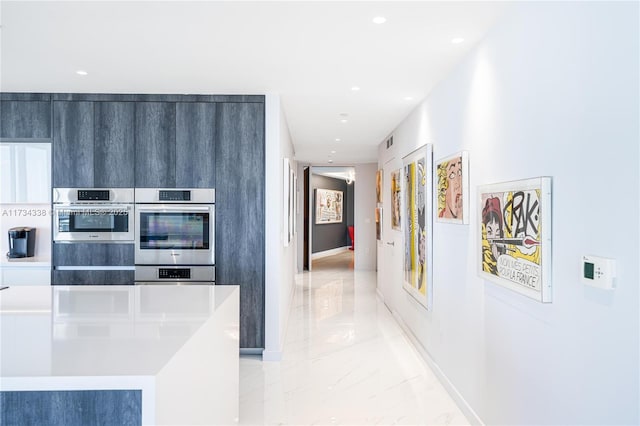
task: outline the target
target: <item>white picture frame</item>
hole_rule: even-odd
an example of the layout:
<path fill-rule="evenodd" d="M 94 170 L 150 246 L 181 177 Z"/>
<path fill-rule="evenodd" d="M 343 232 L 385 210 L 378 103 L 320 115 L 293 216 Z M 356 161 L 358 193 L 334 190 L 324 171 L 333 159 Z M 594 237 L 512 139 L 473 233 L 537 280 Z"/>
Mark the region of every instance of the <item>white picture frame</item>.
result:
<path fill-rule="evenodd" d="M 552 240 L 551 177 L 538 177 L 528 179 L 478 186 L 478 225 L 479 233 L 478 256 L 478 273 L 480 277 L 543 303 L 552 303 L 551 260 Z"/>
<path fill-rule="evenodd" d="M 426 144 L 412 152 L 403 158 L 402 179 L 402 209 L 403 258 L 403 288 L 423 307 L 431 311 L 433 304 L 433 201 L 433 144 Z"/>
<path fill-rule="evenodd" d="M 461 151 L 446 157 L 438 160 L 435 167 L 436 197 L 435 205 L 436 209 L 435 218 L 436 222 L 459 224 L 469 224 L 469 158 L 468 151 Z"/>
<path fill-rule="evenodd" d="M 315 224 L 321 224 L 342 223 L 344 218 L 343 217 L 344 208 L 343 202 L 344 200 L 343 191 L 324 189 L 317 188 L 316 191 L 316 201 L 315 205 L 316 207 Z"/>

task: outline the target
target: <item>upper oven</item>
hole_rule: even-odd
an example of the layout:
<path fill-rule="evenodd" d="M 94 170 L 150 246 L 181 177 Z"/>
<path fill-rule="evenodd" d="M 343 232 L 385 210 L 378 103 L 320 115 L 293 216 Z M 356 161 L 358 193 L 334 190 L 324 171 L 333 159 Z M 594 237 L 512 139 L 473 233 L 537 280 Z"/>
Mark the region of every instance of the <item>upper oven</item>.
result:
<path fill-rule="evenodd" d="M 135 188 L 135 261 L 136 265 L 214 265 L 215 241 L 215 189 L 165 189 Z"/>
<path fill-rule="evenodd" d="M 133 188 L 108 189 L 104 188 L 54 188 L 53 193 L 53 239 L 57 242 L 134 241 L 134 192 Z"/>

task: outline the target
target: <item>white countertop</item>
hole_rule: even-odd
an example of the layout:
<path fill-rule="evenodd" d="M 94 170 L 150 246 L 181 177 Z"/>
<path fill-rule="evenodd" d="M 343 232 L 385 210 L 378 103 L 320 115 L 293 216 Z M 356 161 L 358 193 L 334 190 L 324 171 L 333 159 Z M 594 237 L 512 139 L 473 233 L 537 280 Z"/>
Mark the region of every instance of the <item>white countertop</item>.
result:
<path fill-rule="evenodd" d="M 150 285 L 146 286 L 43 286 L 11 287 L 0 292 L 0 390 L 143 389 L 143 424 L 216 423 L 211 415 L 224 416 L 224 423 L 232 423 L 237 417 L 238 400 L 229 397 L 238 386 L 238 311 L 239 291 L 237 286 L 199 286 Z M 218 401 L 214 411 L 211 404 L 198 404 L 205 395 L 208 401 Z"/>
<path fill-rule="evenodd" d="M 0 257 L 0 267 L 23 268 L 50 267 L 51 265 L 51 258 L 48 256 L 36 256 L 23 258 L 19 258 L 9 259 L 5 255 Z"/>

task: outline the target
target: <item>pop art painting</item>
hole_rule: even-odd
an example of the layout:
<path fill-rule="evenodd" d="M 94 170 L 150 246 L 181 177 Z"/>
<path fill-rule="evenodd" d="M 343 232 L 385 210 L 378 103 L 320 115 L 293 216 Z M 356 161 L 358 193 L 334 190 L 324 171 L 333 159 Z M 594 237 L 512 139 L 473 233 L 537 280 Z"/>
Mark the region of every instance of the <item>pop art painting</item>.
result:
<path fill-rule="evenodd" d="M 383 186 L 383 171 L 382 169 L 377 171 L 376 176 L 376 202 L 379 204 L 383 202 L 382 196 L 383 192 L 382 190 Z"/>
<path fill-rule="evenodd" d="M 552 301 L 551 284 L 551 177 L 541 177 L 523 180 L 478 187 L 479 206 L 478 223 L 481 234 L 480 239 L 479 274 L 482 278 L 496 283 L 541 302 L 548 303 Z"/>
<path fill-rule="evenodd" d="M 401 170 L 398 170 L 391 172 L 391 216 L 391 223 L 392 229 L 400 231 L 401 229 Z"/>
<path fill-rule="evenodd" d="M 436 165 L 437 193 L 437 206 L 436 221 L 459 224 L 469 224 L 469 218 L 468 208 L 469 200 L 469 188 L 468 155 L 467 151 L 463 151 L 449 157 L 439 160 Z"/>
<path fill-rule="evenodd" d="M 403 158 L 403 178 L 404 186 L 402 195 L 404 219 L 403 227 L 404 243 L 404 271 L 403 288 L 423 306 L 431 310 L 432 302 L 432 215 L 433 162 L 432 145 L 428 144 Z"/>
<path fill-rule="evenodd" d="M 379 241 L 383 240 L 382 239 L 382 207 L 377 207 L 375 211 L 375 215 L 376 235 L 376 239 Z"/>

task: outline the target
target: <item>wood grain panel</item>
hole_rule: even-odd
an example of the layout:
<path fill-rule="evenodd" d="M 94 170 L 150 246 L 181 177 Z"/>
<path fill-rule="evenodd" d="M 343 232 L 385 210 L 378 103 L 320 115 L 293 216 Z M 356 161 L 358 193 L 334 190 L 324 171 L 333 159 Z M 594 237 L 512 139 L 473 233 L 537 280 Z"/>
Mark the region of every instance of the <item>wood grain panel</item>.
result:
<path fill-rule="evenodd" d="M 134 266 L 134 244 L 104 243 L 53 243 L 53 266 Z"/>
<path fill-rule="evenodd" d="M 94 135 L 94 105 L 90 102 L 54 102 L 53 108 L 54 112 L 53 145 L 53 187 L 93 187 L 94 169 L 93 171 L 94 159 L 93 155 Z"/>
<path fill-rule="evenodd" d="M 106 188 L 130 188 L 134 186 L 134 173 L 135 151 L 134 147 L 135 135 L 135 104 L 130 102 L 96 102 L 95 106 L 94 175 L 94 186 Z"/>
<path fill-rule="evenodd" d="M 135 139 L 135 155 L 136 159 L 135 182 L 135 187 L 163 187 L 170 188 L 175 187 L 176 182 L 175 177 L 176 123 L 176 111 L 174 103 L 151 102 L 137 102 L 136 106 Z"/>
<path fill-rule="evenodd" d="M 141 390 L 88 390 L 84 391 L 6 391 L 0 392 L 0 425 L 47 425 L 51 426 L 118 425 L 129 426 L 140 425 L 142 421 L 142 407 Z"/>
<path fill-rule="evenodd" d="M 217 105 L 216 136 L 216 256 L 217 284 L 234 284 L 240 286 L 240 347 L 245 348 L 264 348 L 264 342 L 264 144 L 264 104 L 247 104 L 225 103 Z"/>
<path fill-rule="evenodd" d="M 54 270 L 52 276 L 52 285 L 133 285 L 135 278 L 134 270 Z"/>
<path fill-rule="evenodd" d="M 215 188 L 215 139 L 216 117 L 216 105 L 212 103 L 177 103 L 176 108 L 176 186 L 184 188 Z"/>
<path fill-rule="evenodd" d="M 16 101 L 3 100 L 0 104 L 0 138 L 51 138 L 51 101 Z"/>
<path fill-rule="evenodd" d="M 52 101 L 52 94 L 48 93 L 35 93 L 13 92 L 0 92 L 0 101 Z"/>

